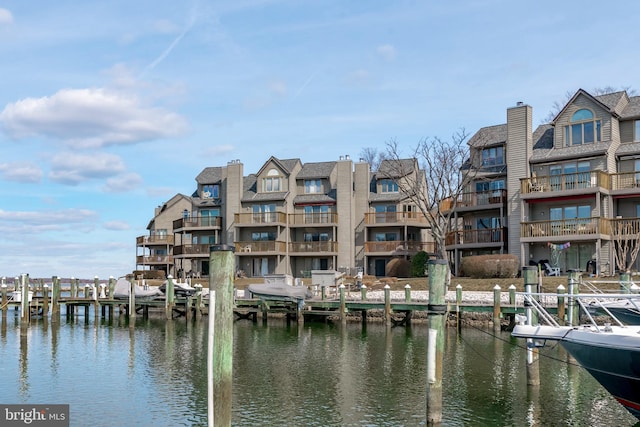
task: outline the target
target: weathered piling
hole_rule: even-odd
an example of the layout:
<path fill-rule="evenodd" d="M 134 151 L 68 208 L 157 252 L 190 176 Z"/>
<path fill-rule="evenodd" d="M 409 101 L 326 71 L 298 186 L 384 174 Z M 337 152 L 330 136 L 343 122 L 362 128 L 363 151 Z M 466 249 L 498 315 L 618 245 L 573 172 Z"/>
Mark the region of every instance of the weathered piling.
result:
<path fill-rule="evenodd" d="M 367 289 L 366 285 L 363 284 L 360 289 L 361 293 L 361 299 L 362 301 L 366 301 L 367 299 Z"/>
<path fill-rule="evenodd" d="M 210 273 L 209 282 L 210 292 L 215 292 L 215 327 L 213 359 L 213 397 L 213 424 L 220 426 L 230 426 L 232 413 L 232 377 L 233 355 L 233 307 L 234 247 L 227 245 L 215 245 L 210 247 L 209 269 Z"/>
<path fill-rule="evenodd" d="M 429 302 L 428 321 L 429 325 L 427 355 L 427 408 L 426 412 L 427 424 L 438 424 L 442 422 L 442 385 L 445 317 L 446 313 L 446 305 L 445 301 L 446 291 L 446 280 L 449 268 L 446 260 L 437 259 L 428 261 L 429 283 Z"/>
<path fill-rule="evenodd" d="M 411 288 L 410 284 L 407 283 L 404 288 L 405 294 L 405 302 L 411 302 Z"/>
<path fill-rule="evenodd" d="M 49 306 L 49 286 L 45 283 L 42 287 L 43 302 L 42 309 L 42 313 L 44 318 L 48 318 Z"/>
<path fill-rule="evenodd" d="M 6 282 L 6 278 L 4 277 L 3 276 L 2 281 L 0 287 L 2 310 L 2 318 L 6 318 L 8 307 L 8 295 Z"/>
<path fill-rule="evenodd" d="M 388 284 L 384 286 L 384 301 L 385 305 L 384 312 L 384 318 L 387 325 L 390 325 L 392 317 L 391 316 L 391 304 L 390 291 L 390 287 Z"/>
<path fill-rule="evenodd" d="M 171 319 L 173 316 L 173 311 L 175 304 L 175 296 L 173 278 L 170 274 L 167 278 L 167 284 L 165 292 L 165 314 L 167 319 Z"/>
<path fill-rule="evenodd" d="M 339 287 L 340 314 L 341 322 L 342 324 L 346 324 L 346 308 L 345 287 L 342 283 Z M 298 313 L 299 318 L 304 316 L 301 316 L 301 313 Z"/>
<path fill-rule="evenodd" d="M 531 338 L 527 338 L 527 363 L 526 368 L 527 380 L 527 384 L 531 386 L 536 386 L 540 385 L 539 368 L 539 359 L 538 350 L 534 346 L 533 340 Z M 526 266 L 522 268 L 522 275 L 524 279 L 525 292 L 531 294 L 538 283 L 538 271 L 537 267 L 531 266 Z M 536 317 L 531 307 L 531 303 L 525 300 L 525 307 L 528 325 L 534 324 Z"/>
<path fill-rule="evenodd" d="M 20 276 L 21 296 L 21 321 L 26 323 L 30 320 L 29 293 L 30 288 L 29 283 L 29 278 L 28 274 L 23 274 Z"/>
<path fill-rule="evenodd" d="M 133 320 L 136 316 L 135 301 L 135 280 L 131 280 L 129 284 L 130 284 L 129 291 L 129 299 L 128 314 L 129 318 Z M 130 322 L 130 325 L 133 326 L 134 322 Z"/>
<path fill-rule="evenodd" d="M 462 323 L 461 320 L 461 308 L 460 308 L 462 301 L 462 285 L 458 284 L 456 287 L 456 321 L 457 333 L 461 332 Z"/>
<path fill-rule="evenodd" d="M 630 273 L 626 272 L 619 274 L 619 282 L 620 292 L 623 293 L 630 293 L 630 283 L 631 285 L 630 277 Z"/>
<path fill-rule="evenodd" d="M 566 316 L 565 309 L 566 309 L 565 304 L 565 299 L 563 295 L 565 294 L 565 289 L 563 285 L 559 285 L 557 288 L 557 295 L 558 293 L 557 302 L 557 314 L 559 321 L 560 324 L 565 324 L 565 314 Z"/>
<path fill-rule="evenodd" d="M 501 290 L 500 286 L 496 284 L 493 289 L 493 329 L 494 333 L 499 333 L 501 328 Z"/>
<path fill-rule="evenodd" d="M 579 320 L 580 308 L 575 298 L 570 296 L 568 299 L 568 324 L 573 326 L 579 324 Z M 568 294 L 573 295 L 579 293 L 579 280 L 580 272 L 577 270 L 569 270 L 568 281 Z"/>
<path fill-rule="evenodd" d="M 52 279 L 52 310 L 51 308 L 52 313 L 52 317 L 58 317 L 60 313 L 60 307 L 59 302 L 61 289 L 60 278 L 57 276 L 53 276 Z"/>

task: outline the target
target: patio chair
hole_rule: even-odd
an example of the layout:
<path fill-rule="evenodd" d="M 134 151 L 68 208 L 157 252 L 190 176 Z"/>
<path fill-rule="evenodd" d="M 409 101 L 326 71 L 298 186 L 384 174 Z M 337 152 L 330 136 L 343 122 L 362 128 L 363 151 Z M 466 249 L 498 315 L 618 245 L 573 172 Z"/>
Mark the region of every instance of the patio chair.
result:
<path fill-rule="evenodd" d="M 560 268 L 558 267 L 553 267 L 548 263 L 544 263 L 545 273 L 548 276 L 560 276 Z"/>

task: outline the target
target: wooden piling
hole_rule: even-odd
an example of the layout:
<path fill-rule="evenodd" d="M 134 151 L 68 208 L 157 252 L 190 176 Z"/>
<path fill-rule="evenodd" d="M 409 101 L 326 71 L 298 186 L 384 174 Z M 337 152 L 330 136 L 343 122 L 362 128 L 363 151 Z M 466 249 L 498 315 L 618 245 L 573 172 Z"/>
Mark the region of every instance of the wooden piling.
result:
<path fill-rule="evenodd" d="M 2 315 L 3 319 L 6 318 L 7 314 L 8 306 L 8 295 L 7 286 L 5 281 L 5 277 L 3 277 L 2 280 L 2 285 L 1 283 L 0 288 L 2 303 L 1 301 L 2 307 Z"/>
<path fill-rule="evenodd" d="M 30 319 L 30 302 L 28 297 L 29 295 L 29 279 L 28 274 L 23 274 L 20 276 L 21 294 L 21 321 L 27 323 Z"/>
<path fill-rule="evenodd" d="M 366 285 L 363 284 L 361 287 L 360 292 L 361 290 L 361 299 L 362 301 L 366 301 L 367 299 L 367 289 Z"/>
<path fill-rule="evenodd" d="M 557 295 L 558 293 L 557 302 L 557 314 L 560 324 L 565 324 L 565 299 L 563 295 L 565 294 L 565 289 L 563 285 L 559 285 L 557 288 Z"/>
<path fill-rule="evenodd" d="M 405 294 L 405 302 L 409 303 L 410 301 L 411 303 L 411 288 L 410 284 L 407 283 L 404 288 Z"/>
<path fill-rule="evenodd" d="M 202 315 L 203 300 L 202 291 L 202 285 L 198 284 L 197 284 L 193 286 L 196 290 L 195 295 L 196 299 L 195 306 L 195 317 L 196 319 L 200 319 Z"/>
<path fill-rule="evenodd" d="M 131 320 L 135 319 L 136 315 L 135 304 L 135 279 L 130 281 L 129 298 L 129 300 L 128 315 Z M 134 326 L 132 325 L 136 322 L 130 322 L 130 326 Z"/>
<path fill-rule="evenodd" d="M 580 308 L 577 302 L 574 297 L 568 297 L 568 324 L 572 326 L 578 325 L 579 323 Z M 579 280 L 580 272 L 577 270 L 569 270 L 568 281 L 568 294 L 573 295 L 579 293 Z"/>
<path fill-rule="evenodd" d="M 52 307 L 51 309 L 52 313 L 52 317 L 58 317 L 60 314 L 60 308 L 59 301 L 61 289 L 60 280 L 59 276 L 52 276 Z"/>
<path fill-rule="evenodd" d="M 235 261 L 234 256 L 235 247 L 227 245 L 215 245 L 210 248 L 209 269 L 210 273 L 209 282 L 210 293 L 215 292 L 215 327 L 213 359 L 213 396 L 209 397 L 213 399 L 213 424 L 219 426 L 230 426 L 232 415 L 232 386 L 233 348 L 233 282 Z"/>
<path fill-rule="evenodd" d="M 526 371 L 527 377 L 527 385 L 532 386 L 540 386 L 539 365 L 539 360 L 538 349 L 534 347 L 534 342 L 532 338 L 527 338 L 527 357 Z M 522 268 L 522 275 L 524 279 L 525 292 L 529 294 L 533 292 L 535 285 L 537 288 L 538 282 L 538 269 L 534 266 L 526 266 Z M 527 324 L 530 325 L 537 323 L 537 317 L 531 307 L 531 303 L 525 301 L 525 307 L 527 318 Z"/>
<path fill-rule="evenodd" d="M 43 316 L 45 319 L 48 315 L 49 311 L 49 286 L 45 283 L 42 288 L 43 300 L 43 304 L 42 308 L 43 312 Z"/>
<path fill-rule="evenodd" d="M 461 318 L 462 312 L 461 308 L 462 300 L 462 287 L 459 283 L 456 287 L 456 322 L 457 332 L 460 333 L 461 331 L 462 325 Z"/>
<path fill-rule="evenodd" d="M 428 322 L 429 326 L 428 335 L 427 360 L 427 401 L 426 416 L 428 425 L 438 424 L 442 423 L 442 385 L 445 317 L 447 310 L 445 301 L 446 293 L 446 278 L 449 273 L 449 268 L 446 260 L 437 259 L 428 261 L 429 283 L 429 301 Z"/>
<path fill-rule="evenodd" d="M 497 334 L 501 331 L 501 290 L 500 286 L 496 284 L 493 289 L 493 332 Z"/>
<path fill-rule="evenodd" d="M 345 291 L 345 287 L 342 283 L 339 287 L 340 314 L 341 322 L 342 324 L 346 324 L 346 304 Z"/>
<path fill-rule="evenodd" d="M 173 278 L 170 274 L 167 278 L 167 284 L 165 294 L 165 314 L 167 319 L 173 319 L 173 311 L 175 303 L 175 296 Z"/>

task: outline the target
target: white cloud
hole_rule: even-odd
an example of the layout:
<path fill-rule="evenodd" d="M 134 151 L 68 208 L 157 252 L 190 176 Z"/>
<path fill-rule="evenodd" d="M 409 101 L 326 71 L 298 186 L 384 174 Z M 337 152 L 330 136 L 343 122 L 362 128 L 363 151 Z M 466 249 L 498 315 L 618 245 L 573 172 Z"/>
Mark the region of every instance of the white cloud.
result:
<path fill-rule="evenodd" d="M 8 10 L 3 8 L 0 8 L 0 25 L 10 24 L 13 23 L 13 17 L 12 13 Z"/>
<path fill-rule="evenodd" d="M 115 221 L 110 221 L 106 222 L 103 224 L 104 228 L 108 230 L 117 231 L 128 230 L 130 227 L 128 223 L 124 221 L 120 221 L 114 220 Z"/>
<path fill-rule="evenodd" d="M 63 89 L 49 97 L 35 98 L 27 98 L 7 105 L 0 114 L 0 122 L 9 135 L 18 139 L 37 135 L 63 140 L 71 147 L 78 148 L 99 147 L 118 144 L 130 144 L 179 135 L 187 129 L 186 121 L 180 115 L 160 109 L 143 105 L 136 96 L 106 89 Z"/>
<path fill-rule="evenodd" d="M 126 192 L 131 190 L 141 185 L 143 181 L 140 175 L 136 173 L 128 173 L 113 177 L 108 179 L 105 188 L 104 186 L 104 191 L 110 193 L 117 193 Z"/>
<path fill-rule="evenodd" d="M 56 154 L 52 160 L 52 167 L 48 177 L 52 180 L 63 184 L 76 185 L 90 179 L 95 179 L 111 177 L 116 175 L 124 171 L 125 167 L 121 158 L 116 155 L 105 153 L 80 154 L 76 153 L 67 152 Z"/>
<path fill-rule="evenodd" d="M 28 162 L 16 162 L 14 163 L 0 163 L 0 174 L 8 181 L 27 183 L 37 183 L 41 181 L 44 172 L 35 164 Z"/>
<path fill-rule="evenodd" d="M 377 47 L 377 53 L 384 59 L 388 61 L 391 61 L 395 59 L 396 54 L 395 47 L 392 45 L 388 44 L 384 44 Z"/>
<path fill-rule="evenodd" d="M 30 234 L 36 231 L 35 228 L 56 229 L 62 228 L 66 225 L 75 225 L 79 223 L 89 222 L 93 222 L 98 216 L 96 212 L 91 210 L 85 209 L 70 208 L 56 211 L 7 211 L 0 209 L 0 229 L 7 227 L 5 231 L 18 225 L 27 230 L 33 230 Z M 16 223 L 11 225 L 8 223 Z"/>
<path fill-rule="evenodd" d="M 232 152 L 236 149 L 236 147 L 230 144 L 221 144 L 223 145 L 218 145 L 208 148 L 205 150 L 205 154 L 207 157 L 212 156 L 218 156 Z"/>

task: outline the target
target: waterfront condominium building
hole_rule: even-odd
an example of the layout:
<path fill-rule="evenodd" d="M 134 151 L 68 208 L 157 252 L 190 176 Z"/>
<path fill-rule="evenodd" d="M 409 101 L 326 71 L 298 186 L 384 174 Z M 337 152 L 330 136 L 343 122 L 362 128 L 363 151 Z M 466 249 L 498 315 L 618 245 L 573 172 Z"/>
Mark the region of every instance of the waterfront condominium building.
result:
<path fill-rule="evenodd" d="M 532 107 L 520 102 L 506 111 L 506 123 L 480 129 L 469 141 L 475 173 L 466 193 L 460 196 L 455 204 L 451 204 L 453 230 L 446 240 L 446 248 L 456 271 L 463 256 L 492 253 L 509 253 L 519 256 L 523 265 L 544 260 L 563 271 L 594 269 L 599 273 L 614 272 L 616 242 L 626 239 L 637 244 L 640 227 L 640 96 L 630 96 L 624 91 L 598 95 L 579 89 L 549 123 L 534 127 L 532 121 Z"/>
<path fill-rule="evenodd" d="M 354 163 L 347 155 L 336 161 L 304 163 L 299 159 L 269 158 L 257 172 L 245 175 L 242 163 L 236 159 L 225 166 L 207 167 L 196 178 L 197 188 L 190 197 L 177 195 L 157 210 L 148 227 L 149 235 L 137 239 L 137 269 L 159 269 L 175 276 L 187 275 L 204 276 L 209 274 L 209 247 L 214 244 L 234 244 L 237 273 L 251 277 L 257 277 L 269 274 L 288 274 L 298 277 L 309 276 L 312 270 L 340 270 L 385 276 L 388 262 L 398 258 L 409 261 L 419 251 L 434 252 L 426 220 L 416 205 L 401 194 L 396 183 L 400 179 L 424 181 L 424 174 L 415 159 L 401 160 L 402 168 L 394 168 L 391 161 L 383 161 L 377 171 L 372 171 L 369 164 L 362 160 Z"/>

